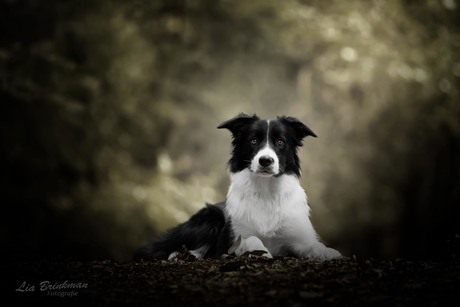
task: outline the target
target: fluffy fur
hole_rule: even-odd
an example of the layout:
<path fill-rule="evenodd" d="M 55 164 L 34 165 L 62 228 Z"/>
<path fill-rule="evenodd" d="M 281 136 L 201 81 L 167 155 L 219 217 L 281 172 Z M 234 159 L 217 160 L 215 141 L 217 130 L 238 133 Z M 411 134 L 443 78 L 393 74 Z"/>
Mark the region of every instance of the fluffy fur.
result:
<path fill-rule="evenodd" d="M 171 259 L 185 249 L 198 258 L 216 258 L 227 252 L 231 245 L 239 238 L 234 252 L 238 255 L 257 250 L 262 251 L 266 257 L 289 255 L 300 257 L 311 257 L 324 260 L 339 257 L 340 253 L 320 242 L 309 218 L 309 208 L 305 192 L 299 183 L 300 171 L 300 164 L 297 151 L 305 137 L 310 136 L 316 137 L 315 132 L 293 117 L 279 117 L 274 120 L 263 120 L 254 115 L 241 114 L 221 124 L 218 128 L 230 129 L 233 137 L 232 144 L 233 148 L 229 168 L 232 182 L 225 202 L 214 205 L 208 205 L 184 223 L 179 225 L 153 240 L 150 244 L 139 251 L 135 257 L 137 259 Z"/>

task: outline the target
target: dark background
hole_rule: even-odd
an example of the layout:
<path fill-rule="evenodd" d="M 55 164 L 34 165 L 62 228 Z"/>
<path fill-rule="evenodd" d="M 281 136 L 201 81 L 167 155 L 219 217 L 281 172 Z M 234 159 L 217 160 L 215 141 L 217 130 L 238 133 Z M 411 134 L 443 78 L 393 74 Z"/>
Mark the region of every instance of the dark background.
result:
<path fill-rule="evenodd" d="M 133 251 L 152 235 L 186 219 L 205 204 L 224 200 L 229 183 L 225 168 L 230 152 L 230 134 L 216 129 L 217 125 L 242 111 L 270 118 L 280 115 L 294 115 L 307 124 L 320 138 L 307 140 L 300 152 L 303 172 L 302 183 L 309 197 L 313 222 L 322 239 L 347 255 L 386 258 L 442 258 L 458 251 L 460 229 L 460 34 L 459 3 L 453 0 L 394 1 L 281 1 L 167 0 L 145 1 L 7 0 L 0 3 L 0 93 L 1 159 L 0 163 L 1 253 L 13 259 L 69 258 L 129 260 Z"/>

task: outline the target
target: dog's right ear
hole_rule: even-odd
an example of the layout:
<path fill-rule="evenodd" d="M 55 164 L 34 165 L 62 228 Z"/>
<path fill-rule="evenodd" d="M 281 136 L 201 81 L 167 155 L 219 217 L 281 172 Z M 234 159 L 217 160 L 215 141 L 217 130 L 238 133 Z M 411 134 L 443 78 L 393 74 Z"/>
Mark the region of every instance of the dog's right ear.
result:
<path fill-rule="evenodd" d="M 245 126 L 252 123 L 260 118 L 255 115 L 255 114 L 251 116 L 244 113 L 241 113 L 235 117 L 220 124 L 217 128 L 220 129 L 224 128 L 229 129 L 232 133 L 233 135 L 237 134 L 240 129 Z"/>

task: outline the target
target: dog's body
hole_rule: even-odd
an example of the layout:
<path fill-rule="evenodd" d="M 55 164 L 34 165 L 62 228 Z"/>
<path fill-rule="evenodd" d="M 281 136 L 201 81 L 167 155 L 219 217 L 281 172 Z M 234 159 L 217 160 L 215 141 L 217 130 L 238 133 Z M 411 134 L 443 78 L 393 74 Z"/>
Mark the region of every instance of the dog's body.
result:
<path fill-rule="evenodd" d="M 266 257 L 289 255 L 300 257 L 311 257 L 324 260 L 339 257 L 340 253 L 320 243 L 309 219 L 309 208 L 306 195 L 299 182 L 300 170 L 297 148 L 302 145 L 303 138 L 307 136 L 316 136 L 309 128 L 293 117 L 280 117 L 275 120 L 261 120 L 256 116 L 240 115 L 221 124 L 218 128 L 228 128 L 233 134 L 233 150 L 229 165 L 232 183 L 229 190 L 226 201 L 215 205 L 208 205 L 184 223 L 170 230 L 139 251 L 135 259 L 171 259 L 185 249 L 198 258 L 215 258 L 225 254 L 236 239 L 241 238 L 235 247 L 235 254 L 239 255 L 253 251 L 263 251 Z"/>

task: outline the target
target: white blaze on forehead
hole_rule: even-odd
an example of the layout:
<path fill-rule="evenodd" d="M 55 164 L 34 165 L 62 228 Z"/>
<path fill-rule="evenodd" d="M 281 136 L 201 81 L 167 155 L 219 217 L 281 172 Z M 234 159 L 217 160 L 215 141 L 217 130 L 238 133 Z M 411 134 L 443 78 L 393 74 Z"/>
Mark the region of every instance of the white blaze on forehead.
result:
<path fill-rule="evenodd" d="M 269 142 L 269 134 L 270 120 L 267 120 L 267 136 L 266 134 L 267 146 Z"/>
<path fill-rule="evenodd" d="M 267 126 L 266 143 L 265 147 L 260 150 L 254 157 L 251 162 L 251 166 L 250 167 L 251 171 L 256 172 L 257 172 L 262 168 L 263 168 L 259 163 L 259 159 L 263 156 L 267 156 L 273 159 L 274 163 L 270 166 L 271 170 L 275 175 L 279 173 L 279 160 L 277 155 L 275 151 L 271 148 L 269 138 L 269 132 L 270 122 L 271 121 L 267 120 Z"/>

